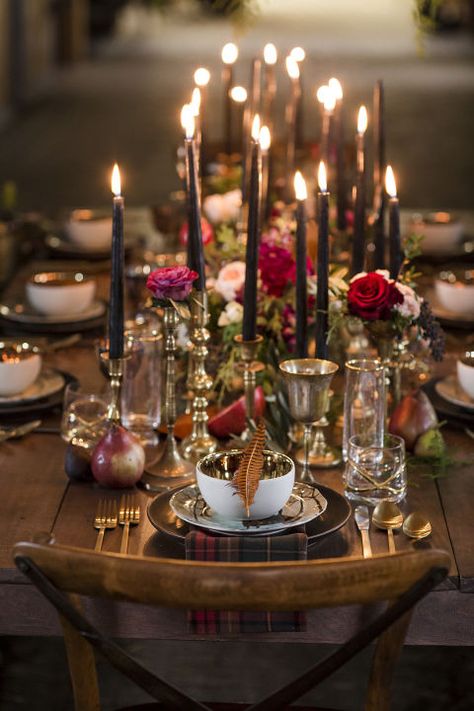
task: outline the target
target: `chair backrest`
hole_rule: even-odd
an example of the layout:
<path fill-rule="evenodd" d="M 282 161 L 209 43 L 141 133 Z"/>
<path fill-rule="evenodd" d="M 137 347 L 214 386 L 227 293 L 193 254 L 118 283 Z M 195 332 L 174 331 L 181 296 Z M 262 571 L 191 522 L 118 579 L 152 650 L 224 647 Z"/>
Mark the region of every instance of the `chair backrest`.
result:
<path fill-rule="evenodd" d="M 275 563 L 209 563 L 138 557 L 88 551 L 70 547 L 23 542 L 16 545 L 14 551 L 15 562 L 57 609 L 62 619 L 77 710 L 92 711 L 100 708 L 93 653 L 90 645 L 98 649 L 119 669 L 156 699 L 165 701 L 169 708 L 202 709 L 206 707 L 169 685 L 140 666 L 85 620 L 80 611 L 77 595 L 103 597 L 143 604 L 185 609 L 260 610 L 281 611 L 391 601 L 382 614 L 348 641 L 335 653 L 293 682 L 251 708 L 260 711 L 283 708 L 316 685 L 378 637 L 367 694 L 367 709 L 382 711 L 389 708 L 389 686 L 394 666 L 404 638 L 413 606 L 446 576 L 450 563 L 449 555 L 443 551 L 433 550 L 414 551 L 363 559 L 338 559 L 318 561 Z"/>

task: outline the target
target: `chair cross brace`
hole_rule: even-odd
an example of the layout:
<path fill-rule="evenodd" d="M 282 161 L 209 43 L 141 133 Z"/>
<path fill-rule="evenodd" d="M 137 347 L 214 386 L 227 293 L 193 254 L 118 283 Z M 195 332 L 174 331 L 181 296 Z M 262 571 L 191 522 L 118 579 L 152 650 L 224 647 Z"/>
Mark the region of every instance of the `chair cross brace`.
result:
<path fill-rule="evenodd" d="M 31 581 L 70 624 L 117 669 L 156 700 L 161 702 L 167 709 L 189 709 L 189 711 L 211 711 L 210 707 L 206 706 L 155 675 L 132 658 L 115 643 L 102 635 L 71 603 L 65 594 L 57 588 L 31 559 L 18 555 L 15 560 L 17 566 Z M 354 635 L 335 652 L 280 689 L 258 702 L 247 707 L 245 711 L 277 711 L 286 707 L 326 679 L 378 637 L 443 580 L 447 573 L 446 568 L 434 567 L 418 580 L 392 604 L 366 627 Z"/>

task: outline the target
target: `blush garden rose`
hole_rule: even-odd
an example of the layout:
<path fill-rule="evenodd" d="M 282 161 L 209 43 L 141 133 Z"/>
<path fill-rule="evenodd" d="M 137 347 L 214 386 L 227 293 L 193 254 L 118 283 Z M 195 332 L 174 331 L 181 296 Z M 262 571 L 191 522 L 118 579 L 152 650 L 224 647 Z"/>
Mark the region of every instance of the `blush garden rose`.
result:
<path fill-rule="evenodd" d="M 153 271 L 149 276 L 147 280 L 147 287 L 156 299 L 163 300 L 184 301 L 190 294 L 194 280 L 198 277 L 197 272 L 191 270 L 186 266 L 169 267 L 159 268 Z"/>

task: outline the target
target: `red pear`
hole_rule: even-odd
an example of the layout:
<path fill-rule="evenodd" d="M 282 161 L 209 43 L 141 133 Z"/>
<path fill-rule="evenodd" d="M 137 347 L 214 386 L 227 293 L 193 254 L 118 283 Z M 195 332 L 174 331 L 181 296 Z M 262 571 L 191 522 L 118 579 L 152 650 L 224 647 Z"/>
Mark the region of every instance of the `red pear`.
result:
<path fill-rule="evenodd" d="M 407 450 L 413 450 L 418 437 L 438 424 L 438 419 L 433 406 L 427 395 L 423 391 L 419 390 L 414 393 L 408 395 L 403 398 L 392 413 L 389 424 L 389 433 L 403 437 Z"/>
<path fill-rule="evenodd" d="M 93 451 L 91 463 L 92 472 L 97 482 L 103 486 L 115 488 L 126 488 L 135 485 L 143 474 L 145 462 L 145 451 L 136 437 L 120 425 L 113 424 L 99 441 Z"/>

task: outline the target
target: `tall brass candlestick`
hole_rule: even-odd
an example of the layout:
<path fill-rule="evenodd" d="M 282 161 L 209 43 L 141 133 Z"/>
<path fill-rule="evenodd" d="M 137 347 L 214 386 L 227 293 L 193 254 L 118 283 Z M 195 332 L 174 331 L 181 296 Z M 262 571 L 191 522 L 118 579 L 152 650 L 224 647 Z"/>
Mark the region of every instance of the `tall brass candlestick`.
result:
<path fill-rule="evenodd" d="M 109 352 L 103 352 L 100 357 L 108 373 L 111 393 L 111 396 L 107 411 L 107 420 L 112 423 L 117 424 L 121 424 L 121 392 L 124 368 L 124 357 L 111 357 Z"/>
<path fill-rule="evenodd" d="M 182 441 L 182 453 L 185 459 L 195 462 L 204 456 L 215 451 L 217 447 L 217 441 L 208 433 L 208 416 L 207 411 L 209 395 L 212 389 L 213 383 L 212 377 L 206 373 L 206 358 L 208 354 L 207 344 L 210 338 L 210 334 L 206 327 L 209 319 L 208 310 L 207 292 L 194 290 L 191 295 L 191 328 L 190 337 L 193 347 L 190 354 L 193 362 L 192 373 L 189 384 L 194 396 L 192 403 L 192 433 Z"/>
<path fill-rule="evenodd" d="M 264 370 L 264 364 L 256 359 L 257 351 L 263 340 L 263 336 L 257 335 L 255 339 L 248 341 L 243 340 L 242 334 L 235 336 L 234 341 L 239 345 L 241 350 L 240 361 L 237 366 L 239 372 L 243 373 L 245 402 L 246 420 L 246 427 L 240 438 L 245 442 L 249 441 L 252 437 L 256 422 L 255 405 L 256 374 Z"/>

